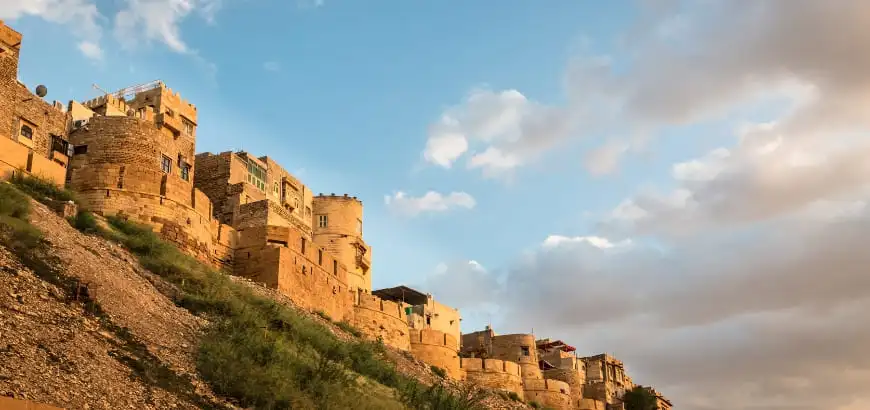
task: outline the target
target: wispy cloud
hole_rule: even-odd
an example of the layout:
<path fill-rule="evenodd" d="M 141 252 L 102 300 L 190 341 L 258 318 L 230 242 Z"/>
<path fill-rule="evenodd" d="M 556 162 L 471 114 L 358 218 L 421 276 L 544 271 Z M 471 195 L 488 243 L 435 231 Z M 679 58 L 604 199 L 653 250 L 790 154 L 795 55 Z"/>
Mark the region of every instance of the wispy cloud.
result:
<path fill-rule="evenodd" d="M 457 209 L 473 209 L 476 205 L 476 201 L 470 194 L 463 192 L 452 192 L 446 195 L 434 191 L 430 191 L 419 197 L 410 196 L 404 192 L 399 191 L 392 195 L 385 196 L 385 203 L 390 209 L 399 214 L 407 216 L 416 216 L 423 213 L 432 213 L 445 212 Z"/>

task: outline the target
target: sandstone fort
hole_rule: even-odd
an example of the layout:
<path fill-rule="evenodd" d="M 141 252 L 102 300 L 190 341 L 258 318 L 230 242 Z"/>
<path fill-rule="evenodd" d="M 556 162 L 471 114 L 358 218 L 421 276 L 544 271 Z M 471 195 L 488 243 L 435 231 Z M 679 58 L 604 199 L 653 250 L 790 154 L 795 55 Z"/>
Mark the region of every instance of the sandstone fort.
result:
<path fill-rule="evenodd" d="M 18 81 L 18 59 L 23 36 L 0 21 L 0 172 L 0 179 L 19 173 L 43 178 L 77 191 L 81 208 L 103 216 L 114 215 L 151 226 L 160 236 L 198 259 L 231 274 L 258 282 L 287 296 L 300 307 L 351 323 L 366 336 L 407 352 L 430 365 L 440 367 L 451 378 L 509 392 L 557 410 L 596 410 L 624 409 L 623 394 L 637 386 L 621 361 L 609 354 L 585 355 L 568 343 L 531 334 L 499 334 L 489 327 L 475 331 L 461 328 L 461 312 L 438 301 L 435 296 L 404 286 L 372 290 L 372 247 L 365 242 L 364 202 L 352 194 L 328 193 L 329 187 L 308 187 L 272 157 L 245 152 L 196 152 L 198 108 L 178 91 L 157 80 L 80 101 L 50 102 Z M 671 409 L 670 401 L 650 386 L 662 410 Z"/>

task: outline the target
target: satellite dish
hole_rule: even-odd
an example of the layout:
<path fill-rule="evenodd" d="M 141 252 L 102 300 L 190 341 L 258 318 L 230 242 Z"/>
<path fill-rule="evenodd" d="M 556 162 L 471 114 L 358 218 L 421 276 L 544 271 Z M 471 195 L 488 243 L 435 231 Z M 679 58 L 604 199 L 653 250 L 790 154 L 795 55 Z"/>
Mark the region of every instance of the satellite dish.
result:
<path fill-rule="evenodd" d="M 36 95 L 41 98 L 46 96 L 47 94 L 47 88 L 43 85 L 38 85 L 36 88 Z"/>

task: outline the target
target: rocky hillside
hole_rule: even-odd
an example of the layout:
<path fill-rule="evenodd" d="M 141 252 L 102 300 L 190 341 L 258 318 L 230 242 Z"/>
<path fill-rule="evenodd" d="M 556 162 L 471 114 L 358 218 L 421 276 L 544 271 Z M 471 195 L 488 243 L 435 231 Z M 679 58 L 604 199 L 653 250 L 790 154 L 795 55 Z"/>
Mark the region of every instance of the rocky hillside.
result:
<path fill-rule="evenodd" d="M 213 373 L 223 364 L 203 359 L 204 341 L 218 349 L 227 348 L 225 341 L 214 341 L 214 321 L 227 321 L 207 309 L 182 307 L 190 297 L 175 283 L 144 268 L 137 257 L 116 242 L 81 233 L 47 207 L 32 200 L 28 219 L 36 231 L 28 230 L 3 213 L 3 198 L 0 198 L 0 341 L 0 395 L 26 399 L 72 409 L 129 409 L 204 408 L 227 409 L 246 407 L 307 408 L 319 402 L 297 397 L 258 405 L 256 399 L 233 389 L 247 380 L 222 379 Z M 352 388 L 380 398 L 362 408 L 401 408 L 398 391 L 369 379 L 381 377 L 378 373 L 355 362 L 346 366 L 351 374 L 362 372 Z M 282 295 L 242 279 L 232 278 L 233 285 L 250 289 L 252 294 L 275 301 L 303 316 L 306 321 L 318 323 L 334 336 L 352 346 L 362 343 L 335 323 L 312 313 L 299 311 Z M 388 350 L 382 354 L 403 377 L 429 385 L 441 381 L 429 367 L 403 352 Z M 494 394 L 486 394 L 479 402 L 485 408 L 509 409 L 527 407 Z M 448 385 L 449 391 L 469 391 L 466 385 Z M 209 366 L 212 373 L 203 374 L 202 368 Z M 342 402 L 331 397 L 324 402 Z M 355 408 L 351 405 L 329 408 Z"/>

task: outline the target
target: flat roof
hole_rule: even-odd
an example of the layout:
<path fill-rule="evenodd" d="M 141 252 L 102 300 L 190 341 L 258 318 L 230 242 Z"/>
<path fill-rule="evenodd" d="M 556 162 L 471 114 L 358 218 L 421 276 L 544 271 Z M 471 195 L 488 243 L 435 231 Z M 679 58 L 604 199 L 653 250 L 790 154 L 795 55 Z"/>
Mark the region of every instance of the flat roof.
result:
<path fill-rule="evenodd" d="M 372 291 L 372 294 L 382 299 L 407 303 L 411 305 L 424 305 L 428 300 L 428 295 L 403 285 L 395 287 Z"/>

